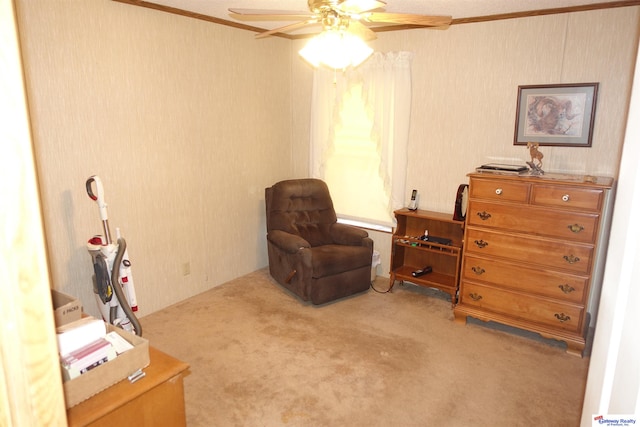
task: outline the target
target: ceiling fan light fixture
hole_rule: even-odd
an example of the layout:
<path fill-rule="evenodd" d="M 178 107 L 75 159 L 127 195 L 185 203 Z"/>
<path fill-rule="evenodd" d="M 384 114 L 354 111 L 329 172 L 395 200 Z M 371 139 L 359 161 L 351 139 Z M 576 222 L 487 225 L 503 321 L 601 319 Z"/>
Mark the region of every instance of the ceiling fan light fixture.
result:
<path fill-rule="evenodd" d="M 355 67 L 359 65 L 363 62 L 373 53 L 373 49 L 368 46 L 364 41 L 357 36 L 348 32 L 329 29 L 312 38 L 307 44 L 299 53 L 305 60 L 315 67 L 322 65 L 335 69 L 345 69 L 350 66 Z"/>

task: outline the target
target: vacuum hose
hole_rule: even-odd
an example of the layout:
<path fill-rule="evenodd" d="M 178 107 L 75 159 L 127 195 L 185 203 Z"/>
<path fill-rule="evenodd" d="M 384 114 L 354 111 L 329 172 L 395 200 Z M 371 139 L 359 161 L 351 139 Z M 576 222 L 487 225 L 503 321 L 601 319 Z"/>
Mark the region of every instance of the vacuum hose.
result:
<path fill-rule="evenodd" d="M 118 250 L 113 264 L 112 275 L 113 290 L 122 308 L 126 315 L 130 320 L 133 326 L 136 335 L 142 336 L 142 326 L 129 305 L 123 292 L 122 288 L 119 284 L 119 279 L 120 267 L 126 248 L 126 241 L 122 238 L 118 238 L 117 242 L 118 244 Z M 115 307 L 111 307 L 110 312 L 110 324 L 117 318 L 117 306 Z"/>
<path fill-rule="evenodd" d="M 94 288 L 94 293 L 98 295 L 103 304 L 107 304 L 112 298 L 112 284 L 111 284 L 109 272 L 105 256 L 99 251 L 94 251 L 90 250 L 90 254 L 92 255 L 95 277 Z"/>

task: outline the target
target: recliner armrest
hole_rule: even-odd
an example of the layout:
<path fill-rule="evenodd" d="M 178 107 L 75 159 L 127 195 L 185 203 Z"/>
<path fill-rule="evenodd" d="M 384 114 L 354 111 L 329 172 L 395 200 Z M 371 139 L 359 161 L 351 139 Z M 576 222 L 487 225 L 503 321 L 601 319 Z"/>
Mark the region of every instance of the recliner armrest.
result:
<path fill-rule="evenodd" d="M 289 253 L 294 253 L 298 252 L 302 248 L 309 248 L 312 246 L 306 240 L 299 236 L 280 230 L 273 230 L 267 233 L 267 240 L 282 250 Z"/>
<path fill-rule="evenodd" d="M 368 238 L 368 233 L 364 230 L 350 225 L 338 223 L 333 223 L 330 229 L 331 237 L 336 244 L 355 246 L 361 246 L 365 245 L 363 239 Z"/>

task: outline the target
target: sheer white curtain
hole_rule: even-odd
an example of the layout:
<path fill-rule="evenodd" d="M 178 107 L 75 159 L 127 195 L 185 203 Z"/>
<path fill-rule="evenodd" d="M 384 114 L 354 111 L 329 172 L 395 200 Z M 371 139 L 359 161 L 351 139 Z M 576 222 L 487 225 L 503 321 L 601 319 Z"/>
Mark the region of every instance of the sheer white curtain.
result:
<path fill-rule="evenodd" d="M 343 72 L 319 68 L 315 71 L 313 87 L 312 101 L 310 165 L 312 177 L 323 178 L 327 161 L 333 153 L 336 129 L 340 124 L 340 112 L 344 95 L 353 85 L 362 84 L 362 96 L 373 123 L 371 138 L 375 141 L 380 159 L 379 171 L 384 187 L 385 196 L 389 200 L 388 211 L 392 219 L 392 211 L 403 206 L 405 197 L 405 185 L 411 99 L 411 65 L 413 54 L 409 52 L 399 52 L 381 53 L 377 52 L 360 67 Z"/>

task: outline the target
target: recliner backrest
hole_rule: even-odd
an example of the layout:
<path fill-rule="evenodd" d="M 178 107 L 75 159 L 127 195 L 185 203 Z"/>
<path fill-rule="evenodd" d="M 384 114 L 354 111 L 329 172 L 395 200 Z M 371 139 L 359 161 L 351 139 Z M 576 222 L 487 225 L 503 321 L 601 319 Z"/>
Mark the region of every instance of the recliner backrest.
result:
<path fill-rule="evenodd" d="M 312 246 L 316 246 L 333 243 L 329 233 L 330 226 L 338 221 L 336 215 L 327 185 L 320 179 L 308 178 L 282 181 L 265 190 L 266 214 L 267 231 L 280 230 L 300 236 L 309 242 Z"/>

